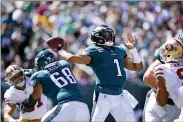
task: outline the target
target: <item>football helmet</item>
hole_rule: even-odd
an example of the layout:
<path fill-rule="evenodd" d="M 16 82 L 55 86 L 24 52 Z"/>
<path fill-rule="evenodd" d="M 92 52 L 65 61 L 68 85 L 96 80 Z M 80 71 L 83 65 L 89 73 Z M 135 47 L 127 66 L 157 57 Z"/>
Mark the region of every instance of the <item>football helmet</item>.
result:
<path fill-rule="evenodd" d="M 25 75 L 23 70 L 24 69 L 16 65 L 11 65 L 7 67 L 5 73 L 5 79 L 12 85 L 16 87 L 21 87 L 25 85 Z"/>
<path fill-rule="evenodd" d="M 163 59 L 166 63 L 171 62 L 177 62 L 181 60 L 182 60 L 183 56 L 183 46 L 182 42 L 178 39 L 176 38 L 171 39 L 173 40 L 167 41 L 164 45 L 163 43 L 161 50 L 162 48 L 161 52 L 162 56 L 162 61 Z"/>
<path fill-rule="evenodd" d="M 91 39 L 93 43 L 99 46 L 103 46 L 104 45 L 109 46 L 113 46 L 115 42 L 115 34 L 113 30 L 109 27 L 106 25 L 100 25 L 96 27 L 95 27 L 92 32 L 91 35 Z"/>
<path fill-rule="evenodd" d="M 45 50 L 44 50 L 39 53 L 38 54 L 35 59 L 35 67 L 37 71 L 42 70 L 46 67 L 45 66 L 51 63 L 56 61 L 55 55 L 50 51 L 47 49 Z"/>

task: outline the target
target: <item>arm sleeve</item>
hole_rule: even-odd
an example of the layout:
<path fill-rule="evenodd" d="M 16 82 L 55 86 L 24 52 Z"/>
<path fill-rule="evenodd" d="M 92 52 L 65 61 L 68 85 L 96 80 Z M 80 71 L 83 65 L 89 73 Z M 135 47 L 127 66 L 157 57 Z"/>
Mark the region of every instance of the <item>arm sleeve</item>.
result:
<path fill-rule="evenodd" d="M 154 70 L 154 74 L 157 79 L 159 76 L 160 76 L 164 78 L 165 73 L 165 69 L 164 69 L 163 65 L 158 65 L 160 66 L 156 66 Z"/>
<path fill-rule="evenodd" d="M 39 76 L 38 77 L 38 73 L 34 73 L 31 77 L 30 85 L 33 87 L 34 87 L 38 84 L 41 83 L 41 80 Z"/>
<path fill-rule="evenodd" d="M 120 45 L 119 48 L 122 52 L 124 58 L 127 57 L 127 49 L 122 45 Z"/>
<path fill-rule="evenodd" d="M 99 58 L 98 54 L 99 56 L 99 51 L 97 49 L 88 47 L 89 48 L 85 48 L 84 50 L 84 54 L 85 54 L 91 57 L 91 61 L 90 64 L 86 64 L 89 66 L 91 66 L 95 65 L 95 63 L 96 59 L 100 59 Z"/>

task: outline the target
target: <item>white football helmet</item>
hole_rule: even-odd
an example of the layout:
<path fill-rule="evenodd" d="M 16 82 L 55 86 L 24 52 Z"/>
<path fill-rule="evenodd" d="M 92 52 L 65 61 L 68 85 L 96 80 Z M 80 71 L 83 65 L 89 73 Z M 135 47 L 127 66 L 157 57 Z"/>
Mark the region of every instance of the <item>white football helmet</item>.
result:
<path fill-rule="evenodd" d="M 177 62 L 183 59 L 183 45 L 182 43 L 179 39 L 175 38 L 171 39 L 173 40 L 168 41 L 164 44 L 162 46 L 162 56 L 163 60 L 167 63 L 173 61 L 173 62 Z"/>
<path fill-rule="evenodd" d="M 12 85 L 16 87 L 21 87 L 25 85 L 25 75 L 23 70 L 24 69 L 16 65 L 11 65 L 7 67 L 5 73 L 5 79 Z"/>

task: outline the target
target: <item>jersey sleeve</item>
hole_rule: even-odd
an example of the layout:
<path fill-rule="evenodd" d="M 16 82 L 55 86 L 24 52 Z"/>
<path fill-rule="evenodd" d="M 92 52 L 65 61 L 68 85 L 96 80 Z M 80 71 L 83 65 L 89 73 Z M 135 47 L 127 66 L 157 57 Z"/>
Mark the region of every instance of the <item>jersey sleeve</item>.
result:
<path fill-rule="evenodd" d="M 89 48 L 85 48 L 83 53 L 86 54 L 91 57 L 92 60 L 91 60 L 90 64 L 87 65 L 94 65 L 95 61 L 96 60 L 100 57 L 98 56 L 100 52 L 100 48 L 98 51 L 96 48 L 92 47 L 87 47 Z"/>
<path fill-rule="evenodd" d="M 124 59 L 126 56 L 127 58 L 127 49 L 122 45 L 121 45 L 117 47 L 119 47 L 119 48 L 123 54 Z"/>
<path fill-rule="evenodd" d="M 163 65 L 159 65 L 155 67 L 154 72 L 155 77 L 158 78 L 159 76 L 164 77 L 165 73 L 165 69 Z"/>
<path fill-rule="evenodd" d="M 161 52 L 161 48 L 163 47 L 158 48 L 155 52 L 154 55 L 156 58 L 157 59 L 163 64 L 165 64 L 165 63 L 162 59 Z"/>
<path fill-rule="evenodd" d="M 58 63 L 62 65 L 65 65 L 69 67 L 71 66 L 68 62 L 64 60 L 60 60 Z"/>
<path fill-rule="evenodd" d="M 8 89 L 5 93 L 4 96 L 5 102 L 8 103 L 12 103 L 16 104 L 17 103 L 16 96 L 14 92 L 12 90 Z"/>
<path fill-rule="evenodd" d="M 31 79 L 30 84 L 33 88 L 34 87 L 38 84 L 42 82 L 42 77 L 47 73 L 44 71 L 40 71 L 35 73 L 31 76 Z"/>

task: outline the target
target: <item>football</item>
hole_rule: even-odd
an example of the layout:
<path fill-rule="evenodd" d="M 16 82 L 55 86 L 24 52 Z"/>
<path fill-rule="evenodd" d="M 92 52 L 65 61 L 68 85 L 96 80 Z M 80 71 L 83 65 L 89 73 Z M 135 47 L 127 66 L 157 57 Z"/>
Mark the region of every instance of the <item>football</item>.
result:
<path fill-rule="evenodd" d="M 53 51 L 57 51 L 63 49 L 65 49 L 66 45 L 66 42 L 63 38 L 59 37 L 52 37 L 48 39 L 47 42 L 48 47 L 52 49 Z"/>

